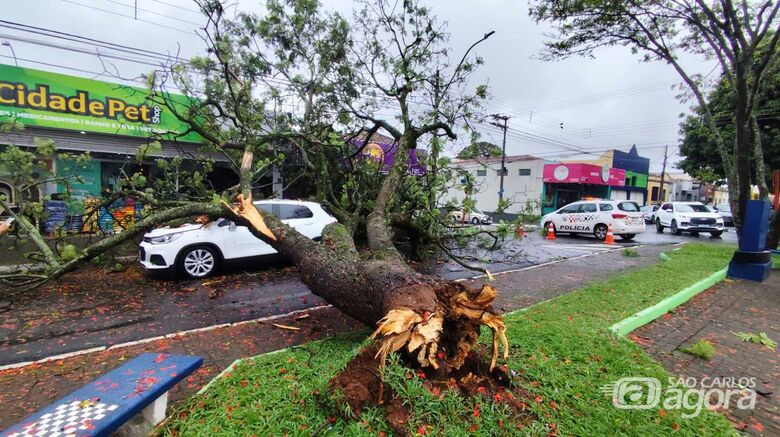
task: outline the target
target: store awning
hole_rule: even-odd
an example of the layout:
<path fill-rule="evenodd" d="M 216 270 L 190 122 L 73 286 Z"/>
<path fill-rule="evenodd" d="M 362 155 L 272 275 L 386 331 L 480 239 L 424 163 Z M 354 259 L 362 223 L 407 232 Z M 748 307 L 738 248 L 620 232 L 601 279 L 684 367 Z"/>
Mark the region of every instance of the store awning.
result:
<path fill-rule="evenodd" d="M 626 170 L 585 163 L 555 163 L 553 164 L 545 164 L 543 174 L 543 181 L 550 183 L 570 183 L 599 185 L 620 186 L 625 186 Z"/>

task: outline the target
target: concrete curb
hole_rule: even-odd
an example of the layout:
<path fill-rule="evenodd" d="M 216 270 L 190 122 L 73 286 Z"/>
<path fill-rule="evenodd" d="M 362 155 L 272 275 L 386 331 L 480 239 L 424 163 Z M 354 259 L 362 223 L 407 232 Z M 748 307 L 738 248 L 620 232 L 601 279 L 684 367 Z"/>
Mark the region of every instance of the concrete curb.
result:
<path fill-rule="evenodd" d="M 617 323 L 607 329 L 617 336 L 623 337 L 636 329 L 649 323 L 686 302 L 698 294 L 725 279 L 727 274 L 727 268 L 724 268 L 664 299 L 658 303 L 642 310 Z"/>

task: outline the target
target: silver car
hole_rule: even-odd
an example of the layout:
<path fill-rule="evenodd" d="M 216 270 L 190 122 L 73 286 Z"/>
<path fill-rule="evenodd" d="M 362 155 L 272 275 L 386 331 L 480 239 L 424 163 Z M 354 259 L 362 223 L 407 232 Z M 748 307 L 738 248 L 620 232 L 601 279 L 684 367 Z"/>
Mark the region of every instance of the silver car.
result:
<path fill-rule="evenodd" d="M 714 210 L 720 215 L 724 222 L 724 226 L 734 226 L 733 218 L 730 205 L 731 204 L 725 203 L 714 206 Z"/>

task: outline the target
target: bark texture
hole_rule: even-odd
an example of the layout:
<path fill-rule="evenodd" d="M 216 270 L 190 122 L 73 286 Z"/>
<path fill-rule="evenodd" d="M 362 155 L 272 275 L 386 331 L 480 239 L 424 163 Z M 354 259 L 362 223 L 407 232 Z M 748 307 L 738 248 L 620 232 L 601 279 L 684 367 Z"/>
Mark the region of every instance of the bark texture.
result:
<path fill-rule="evenodd" d="M 496 296 L 495 290 L 487 285 L 478 290 L 469 289 L 460 283 L 445 281 L 415 272 L 398 255 L 384 256 L 380 259 L 361 259 L 355 251 L 347 230 L 340 225 L 330 225 L 323 233 L 323 244 L 314 242 L 283 223 L 276 217 L 261 214 L 252 204 L 250 199 L 239 196 L 239 206 L 233 209 L 236 219 L 248 225 L 253 234 L 269 244 L 297 265 L 301 279 L 312 291 L 346 314 L 367 325 L 377 327 L 372 337 L 379 341 L 378 356 L 383 363 L 388 353 L 396 351 L 407 353 L 421 366 L 447 372 L 461 367 L 479 334 L 480 326 L 485 325 L 494 331 L 493 355 L 490 368 L 495 367 L 499 352 L 499 344 L 504 343 L 504 357 L 508 351 L 503 320 L 490 305 Z"/>

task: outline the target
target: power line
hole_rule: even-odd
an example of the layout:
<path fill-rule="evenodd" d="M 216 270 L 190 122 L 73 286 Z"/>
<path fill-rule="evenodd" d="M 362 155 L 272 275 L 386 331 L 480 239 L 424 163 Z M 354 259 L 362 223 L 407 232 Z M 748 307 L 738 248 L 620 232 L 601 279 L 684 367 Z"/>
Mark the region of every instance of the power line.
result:
<path fill-rule="evenodd" d="M 147 9 L 141 8 L 136 5 L 131 5 L 113 0 L 102 0 L 104 1 L 132 9 L 136 11 L 142 11 L 151 14 L 166 18 L 171 20 L 193 25 L 200 27 L 202 23 L 198 23 L 182 19 Z"/>
<path fill-rule="evenodd" d="M 120 60 L 153 66 L 160 66 L 160 63 L 155 63 L 151 61 L 108 53 L 102 53 L 81 48 L 44 41 L 31 39 L 23 37 L 10 35 L 0 34 L 0 38 L 4 38 L 26 43 L 52 48 L 102 57 Z"/>
<path fill-rule="evenodd" d="M 535 107 L 534 109 L 538 111 L 553 111 L 582 105 L 595 103 L 642 94 L 659 91 L 664 89 L 675 82 L 657 82 L 640 86 L 628 88 L 602 93 L 589 95 L 548 104 Z"/>
<path fill-rule="evenodd" d="M 170 3 L 160 0 L 152 0 L 150 1 L 168 6 L 180 9 L 186 11 L 201 15 L 202 15 L 202 11 L 193 9 L 191 9 L 178 5 Z"/>
<path fill-rule="evenodd" d="M 90 5 L 87 5 L 70 0 L 61 0 L 61 1 L 86 8 L 95 10 L 114 15 L 132 19 L 136 21 L 145 22 L 145 23 L 164 28 L 188 35 L 192 35 L 195 31 L 189 31 L 159 23 L 152 21 L 134 17 L 130 15 L 127 15 L 106 9 L 104 9 Z"/>
<path fill-rule="evenodd" d="M 19 31 L 28 32 L 59 39 L 69 40 L 74 42 L 85 43 L 102 46 L 105 48 L 111 48 L 118 51 L 124 51 L 131 54 L 158 57 L 164 60 L 170 60 L 173 56 L 141 48 L 129 46 L 69 33 L 59 31 L 51 29 L 13 22 L 0 19 L 0 26 Z"/>

